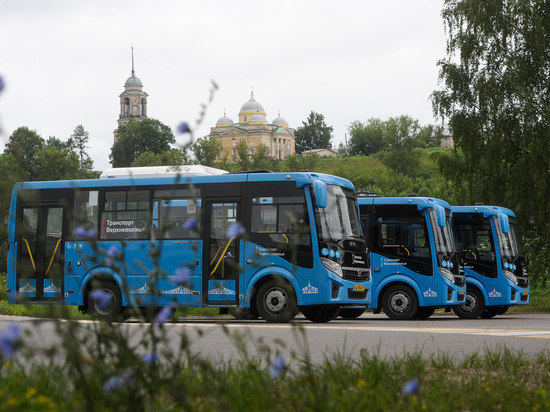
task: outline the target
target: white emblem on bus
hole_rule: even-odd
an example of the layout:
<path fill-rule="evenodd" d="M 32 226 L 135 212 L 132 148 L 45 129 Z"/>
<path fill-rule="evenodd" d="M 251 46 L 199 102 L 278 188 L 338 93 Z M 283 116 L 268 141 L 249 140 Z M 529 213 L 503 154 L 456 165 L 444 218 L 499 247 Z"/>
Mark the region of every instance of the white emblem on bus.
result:
<path fill-rule="evenodd" d="M 313 287 L 310 283 L 309 281 L 307 286 L 302 289 L 302 293 L 305 294 L 317 294 L 318 292 L 318 288 Z"/>
<path fill-rule="evenodd" d="M 221 287 L 211 290 L 209 290 L 208 293 L 210 295 L 234 295 L 237 293 L 236 292 L 225 287 Z"/>
<path fill-rule="evenodd" d="M 429 289 L 423 293 L 423 296 L 426 297 L 437 297 L 437 292 L 431 290 L 430 286 Z"/>
<path fill-rule="evenodd" d="M 493 298 L 497 298 L 502 296 L 502 294 L 500 292 L 496 291 L 496 287 L 494 290 L 488 293 L 488 296 Z"/>

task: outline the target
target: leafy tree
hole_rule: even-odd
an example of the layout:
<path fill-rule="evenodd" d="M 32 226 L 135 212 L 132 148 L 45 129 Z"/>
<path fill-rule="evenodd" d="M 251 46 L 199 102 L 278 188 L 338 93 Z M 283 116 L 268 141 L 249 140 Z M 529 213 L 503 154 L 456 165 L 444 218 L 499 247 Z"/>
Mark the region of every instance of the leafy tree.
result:
<path fill-rule="evenodd" d="M 48 148 L 51 147 L 55 148 L 59 150 L 69 150 L 71 147 L 72 143 L 71 141 L 65 142 L 59 139 L 54 136 L 50 136 L 45 142 L 45 143 L 44 147 Z"/>
<path fill-rule="evenodd" d="M 171 129 L 158 120 L 150 118 L 147 118 L 140 121 L 135 120 L 131 120 L 126 124 L 119 126 L 115 133 L 117 137 L 111 151 L 110 157 L 113 167 L 129 167 L 142 153 L 149 152 L 158 154 L 170 151 L 170 144 L 175 143 L 175 138 Z"/>
<path fill-rule="evenodd" d="M 396 172 L 409 176 L 413 176 L 417 173 L 419 164 L 419 154 L 415 149 L 426 146 L 418 135 L 421 129 L 418 121 L 408 116 L 404 115 L 402 116 L 388 119 L 384 126 L 384 143 L 387 149 L 384 153 L 383 159 L 385 164 Z"/>
<path fill-rule="evenodd" d="M 30 174 L 18 161 L 13 154 L 6 152 L 0 155 L 0 222 L 6 222 L 8 215 L 13 187 L 15 183 L 29 180 Z"/>
<path fill-rule="evenodd" d="M 303 168 L 302 165 L 302 156 L 294 154 L 295 155 L 290 155 L 285 158 L 284 167 L 281 169 L 285 171 L 295 172 L 299 171 Z"/>
<path fill-rule="evenodd" d="M 221 143 L 217 140 L 213 138 L 209 139 L 207 136 L 200 138 L 191 146 L 191 151 L 193 152 L 195 159 L 196 163 L 201 165 L 208 166 L 213 166 L 217 158 L 218 154 L 222 151 L 222 147 Z"/>
<path fill-rule="evenodd" d="M 32 131 L 27 127 L 23 126 L 16 129 L 9 138 L 9 140 L 5 148 L 5 153 L 12 154 L 18 163 L 22 168 L 30 173 L 30 179 L 33 180 L 34 175 L 33 171 L 36 164 L 36 155 L 38 151 L 42 149 L 45 145 L 44 139 L 38 135 L 36 131 Z"/>
<path fill-rule="evenodd" d="M 132 163 L 132 167 L 157 166 L 182 165 L 190 163 L 188 157 L 185 151 L 178 149 L 172 149 L 171 151 L 164 153 L 156 154 L 151 152 L 147 152 L 143 153 Z"/>
<path fill-rule="evenodd" d="M 37 152 L 36 159 L 36 165 L 34 170 L 35 176 L 35 180 L 40 180 L 44 181 L 49 180 L 66 180 L 83 178 L 84 176 L 81 171 L 78 157 L 76 153 L 68 150 L 60 150 L 54 147 L 46 147 Z"/>
<path fill-rule="evenodd" d="M 238 163 L 241 171 L 247 171 L 251 169 L 252 163 L 250 159 L 250 149 L 247 144 L 245 139 L 240 139 L 236 146 L 237 155 L 238 159 Z"/>
<path fill-rule="evenodd" d="M 365 124 L 359 121 L 355 121 L 348 127 L 348 131 L 350 134 L 350 155 L 363 155 L 367 156 L 380 152 L 384 147 L 384 133 L 385 129 L 384 124 L 379 118 L 371 118 Z"/>
<path fill-rule="evenodd" d="M 517 213 L 522 230 L 531 239 L 536 239 L 531 250 L 532 264 L 531 272 L 542 278 L 549 278 L 548 266 L 541 264 L 550 245 L 550 126 L 550 94 L 548 90 L 550 67 L 550 9 L 547 1 L 491 0 L 479 1 L 471 0 L 465 1 L 445 0 L 442 14 L 448 35 L 447 44 L 447 56 L 438 63 L 443 87 L 432 94 L 435 113 L 449 123 L 456 148 L 450 156 L 439 156 L 439 164 L 446 177 L 464 188 L 469 204 L 478 201 L 510 207 Z"/>
<path fill-rule="evenodd" d="M 302 164 L 303 168 L 312 172 L 314 171 L 318 171 L 317 168 L 320 162 L 321 158 L 317 153 L 313 153 L 303 156 L 302 160 Z"/>
<path fill-rule="evenodd" d="M 255 155 L 254 153 L 252 163 L 252 169 L 257 170 L 266 170 L 277 171 L 277 165 L 275 161 L 269 157 L 269 147 L 265 144 L 260 144 L 256 149 Z"/>
<path fill-rule="evenodd" d="M 333 127 L 327 126 L 324 120 L 324 116 L 318 113 L 312 111 L 309 116 L 306 122 L 302 122 L 303 126 L 296 129 L 295 136 L 295 145 L 296 153 L 299 154 L 307 150 L 327 148 L 332 148 L 331 143 Z"/>
<path fill-rule="evenodd" d="M 74 130 L 69 140 L 69 144 L 71 149 L 76 152 L 80 160 L 80 165 L 83 170 L 91 170 L 93 167 L 93 162 L 85 150 L 90 147 L 87 144 L 89 140 L 89 134 L 82 125 L 78 125 Z"/>

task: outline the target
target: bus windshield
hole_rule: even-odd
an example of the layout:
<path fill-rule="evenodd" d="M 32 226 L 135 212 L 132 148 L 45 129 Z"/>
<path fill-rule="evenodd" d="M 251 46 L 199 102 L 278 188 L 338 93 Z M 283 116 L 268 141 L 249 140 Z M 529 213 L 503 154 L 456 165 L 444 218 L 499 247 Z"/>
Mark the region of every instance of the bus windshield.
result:
<path fill-rule="evenodd" d="M 438 254 L 442 254 L 446 256 L 451 256 L 455 251 L 455 246 L 453 233 L 451 228 L 450 217 L 448 214 L 446 217 L 446 225 L 442 227 L 438 225 L 436 213 L 434 209 L 430 209 L 429 212 L 432 227 L 434 234 L 435 249 Z"/>
<path fill-rule="evenodd" d="M 346 238 L 357 238 L 361 237 L 359 219 L 356 202 L 352 190 L 333 185 L 327 185 L 327 207 L 323 208 L 315 207 L 315 213 L 319 241 L 333 242 Z"/>
<path fill-rule="evenodd" d="M 495 224 L 501 256 L 503 259 L 513 261 L 521 254 L 521 247 L 518 229 L 515 219 L 509 216 L 510 225 L 510 229 L 508 233 L 502 232 L 501 227 L 498 221 L 498 217 L 493 217 L 496 219 Z"/>

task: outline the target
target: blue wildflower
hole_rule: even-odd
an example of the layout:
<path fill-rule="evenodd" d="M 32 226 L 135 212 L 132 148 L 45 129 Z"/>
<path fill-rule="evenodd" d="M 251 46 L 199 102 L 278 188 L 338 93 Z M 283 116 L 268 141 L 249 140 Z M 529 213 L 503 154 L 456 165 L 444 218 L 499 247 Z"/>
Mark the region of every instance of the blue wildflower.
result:
<path fill-rule="evenodd" d="M 86 231 L 86 237 L 89 239 L 93 239 L 97 237 L 97 231 L 93 226 Z"/>
<path fill-rule="evenodd" d="M 286 367 L 286 362 L 284 358 L 281 354 L 279 354 L 273 363 L 269 371 L 270 377 L 274 379 L 279 377 L 284 371 Z"/>
<path fill-rule="evenodd" d="M 189 230 L 196 230 L 197 228 L 197 223 L 196 219 L 192 218 L 191 218 L 187 220 L 184 225 L 184 229 Z"/>
<path fill-rule="evenodd" d="M 180 284 L 186 283 L 189 279 L 190 275 L 190 269 L 184 266 L 182 268 L 181 266 L 176 269 L 175 273 L 174 282 Z"/>
<path fill-rule="evenodd" d="M 118 247 L 115 245 L 111 245 L 107 252 L 107 256 L 112 259 L 114 259 L 119 253 Z"/>
<path fill-rule="evenodd" d="M 100 289 L 96 289 L 91 292 L 89 296 L 92 299 L 97 302 L 99 310 L 104 310 L 107 308 L 110 303 L 112 299 L 112 295 L 104 290 Z"/>
<path fill-rule="evenodd" d="M 408 395 L 412 395 L 417 394 L 420 388 L 420 386 L 419 381 L 415 378 L 413 378 L 407 382 L 402 388 L 402 393 Z"/>
<path fill-rule="evenodd" d="M 117 376 L 111 376 L 105 383 L 103 387 L 104 392 L 109 393 L 110 393 L 124 385 L 124 380 L 121 378 Z"/>
<path fill-rule="evenodd" d="M 169 320 L 175 312 L 175 308 L 173 306 L 169 305 L 164 307 L 158 312 L 158 313 L 154 321 L 154 323 L 163 324 Z"/>
<path fill-rule="evenodd" d="M 159 360 L 159 356 L 158 353 L 152 353 L 145 355 L 142 359 L 145 363 L 149 364 L 157 362 Z"/>
<path fill-rule="evenodd" d="M 233 222 L 229 227 L 226 232 L 226 237 L 229 238 L 233 238 L 245 233 L 244 227 L 238 222 Z"/>
<path fill-rule="evenodd" d="M 75 229 L 74 233 L 77 238 L 81 239 L 86 237 L 86 230 L 84 227 L 80 226 Z"/>
<path fill-rule="evenodd" d="M 190 132 L 190 129 L 188 123 L 184 122 L 183 122 L 179 124 L 177 129 L 178 133 L 182 134 Z"/>
<path fill-rule="evenodd" d="M 0 336 L 0 349 L 2 353 L 4 359 L 8 359 L 12 357 L 16 350 L 19 343 L 21 339 L 21 328 L 19 324 L 11 323 L 6 328 Z"/>
<path fill-rule="evenodd" d="M 0 92 L 2 92 L 5 86 L 4 83 L 3 79 L 0 75 Z"/>

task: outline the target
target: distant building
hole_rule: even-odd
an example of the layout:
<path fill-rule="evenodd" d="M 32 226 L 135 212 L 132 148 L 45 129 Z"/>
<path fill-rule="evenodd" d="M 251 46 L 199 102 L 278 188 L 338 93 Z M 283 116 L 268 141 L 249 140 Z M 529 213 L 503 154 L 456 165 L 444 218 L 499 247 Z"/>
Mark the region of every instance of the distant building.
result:
<path fill-rule="evenodd" d="M 124 86 L 125 90 L 119 95 L 120 101 L 120 112 L 118 122 L 118 127 L 128 123 L 131 120 L 135 120 L 140 121 L 147 117 L 147 100 L 148 94 L 142 90 L 143 86 L 141 80 L 135 76 L 134 66 L 133 49 L 132 47 L 132 67 L 131 76 L 126 81 Z M 117 138 L 116 131 L 115 132 L 115 142 Z"/>
<path fill-rule="evenodd" d="M 268 149 L 268 156 L 278 160 L 282 160 L 295 153 L 295 130 L 289 127 L 289 124 L 279 115 L 270 124 L 267 120 L 265 111 L 262 105 L 256 101 L 252 91 L 250 100 L 243 104 L 238 115 L 238 123 L 234 123 L 226 114 L 217 121 L 216 126 L 211 128 L 209 138 L 215 138 L 221 143 L 223 151 L 227 151 L 230 157 L 234 159 L 238 156 L 236 147 L 239 141 L 244 139 L 250 149 L 250 155 L 254 155 L 260 145 L 266 145 Z M 220 159 L 222 154 L 220 153 L 217 158 Z"/>
<path fill-rule="evenodd" d="M 322 149 L 315 149 L 304 151 L 302 152 L 302 156 L 306 156 L 315 153 L 319 155 L 321 157 L 338 157 L 339 155 L 339 151 L 338 149 L 330 148 L 326 148 Z"/>

